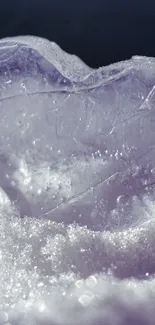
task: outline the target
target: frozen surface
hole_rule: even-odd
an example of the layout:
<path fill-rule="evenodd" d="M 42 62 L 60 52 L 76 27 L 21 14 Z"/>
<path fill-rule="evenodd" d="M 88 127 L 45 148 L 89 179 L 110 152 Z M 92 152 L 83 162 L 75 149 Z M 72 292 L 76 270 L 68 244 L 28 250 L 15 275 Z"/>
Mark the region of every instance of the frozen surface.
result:
<path fill-rule="evenodd" d="M 77 58 L 64 53 L 56 44 L 34 37 L 19 37 L 0 41 L 0 221 L 0 324 L 25 325 L 56 324 L 127 325 L 146 325 L 155 324 L 155 204 L 155 58 L 134 57 L 130 60 L 95 70 L 89 68 Z"/>

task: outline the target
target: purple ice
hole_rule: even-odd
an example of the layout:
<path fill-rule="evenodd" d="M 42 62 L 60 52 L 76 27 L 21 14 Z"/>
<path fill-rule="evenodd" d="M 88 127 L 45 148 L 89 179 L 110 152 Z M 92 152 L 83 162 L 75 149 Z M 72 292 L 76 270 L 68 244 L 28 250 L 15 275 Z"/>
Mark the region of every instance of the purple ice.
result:
<path fill-rule="evenodd" d="M 56 44 L 36 37 L 18 37 L 0 40 L 0 221 L 0 324 L 46 324 L 55 325 L 59 324 L 120 325 L 153 325 L 155 317 L 155 251 L 154 247 L 155 235 L 155 59 L 151 58 L 136 56 L 129 60 L 94 70 L 88 67 L 76 57 L 63 52 Z"/>

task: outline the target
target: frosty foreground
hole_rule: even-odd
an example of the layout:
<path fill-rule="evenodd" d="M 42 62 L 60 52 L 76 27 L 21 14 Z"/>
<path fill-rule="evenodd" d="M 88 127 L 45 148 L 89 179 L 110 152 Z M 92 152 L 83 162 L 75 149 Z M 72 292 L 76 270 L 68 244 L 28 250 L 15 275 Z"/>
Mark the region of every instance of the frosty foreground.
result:
<path fill-rule="evenodd" d="M 0 167 L 1 205 L 0 234 L 0 271 L 1 275 L 0 294 L 0 324 L 45 324 L 45 319 L 47 324 L 90 324 L 94 325 L 105 324 L 155 324 L 155 285 L 154 280 L 155 260 L 154 256 L 155 224 L 154 220 L 155 178 L 155 109 L 154 104 L 155 60 L 141 57 L 134 57 L 130 61 L 122 62 L 96 70 L 92 70 L 86 66 L 77 58 L 64 53 L 58 46 L 45 40 L 31 37 L 12 38 L 0 41 Z"/>

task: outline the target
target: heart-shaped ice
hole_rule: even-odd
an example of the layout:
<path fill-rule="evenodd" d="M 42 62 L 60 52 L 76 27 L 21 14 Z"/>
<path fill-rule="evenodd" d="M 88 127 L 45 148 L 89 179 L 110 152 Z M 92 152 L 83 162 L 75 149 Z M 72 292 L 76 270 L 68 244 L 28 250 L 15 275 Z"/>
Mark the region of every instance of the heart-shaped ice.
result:
<path fill-rule="evenodd" d="M 155 58 L 134 57 L 130 60 L 95 70 L 89 68 L 77 58 L 65 53 L 56 45 L 45 40 L 33 37 L 19 37 L 0 41 L 0 229 L 0 324 L 54 324 L 86 324 L 99 325 L 103 324 L 144 325 L 154 324 L 155 315 L 154 308 L 155 298 L 154 291 L 155 253 L 154 247 L 155 151 Z"/>
<path fill-rule="evenodd" d="M 63 53 L 59 47 L 44 40 L 32 38 L 17 38 L 0 41 L 0 158 L 1 170 L 0 185 L 12 201 L 16 201 L 22 218 L 25 215 L 33 217 L 47 217 L 51 220 L 83 224 L 89 227 L 105 229 L 135 224 L 139 213 L 135 208 L 144 195 L 153 194 L 155 177 L 155 140 L 154 90 L 155 76 L 154 69 L 155 65 L 154 60 L 135 56 L 132 60 L 96 70 L 91 70 L 76 58 Z"/>

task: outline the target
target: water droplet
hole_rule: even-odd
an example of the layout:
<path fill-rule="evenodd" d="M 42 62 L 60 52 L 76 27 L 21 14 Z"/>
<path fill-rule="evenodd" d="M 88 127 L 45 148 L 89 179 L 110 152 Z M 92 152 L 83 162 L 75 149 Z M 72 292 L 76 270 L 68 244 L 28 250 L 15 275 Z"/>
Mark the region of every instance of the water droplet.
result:
<path fill-rule="evenodd" d="M 91 296 L 93 295 L 89 296 L 85 294 L 83 295 L 79 298 L 79 302 L 84 306 L 82 307 L 87 307 L 90 303 L 93 297 Z"/>
<path fill-rule="evenodd" d="M 75 285 L 77 288 L 81 288 L 82 284 L 83 286 L 83 281 L 81 280 L 77 280 L 75 284 Z"/>
<path fill-rule="evenodd" d="M 96 283 L 97 285 L 97 280 L 95 276 L 90 276 L 87 280 L 86 282 L 89 287 L 91 288 L 95 287 Z"/>
<path fill-rule="evenodd" d="M 117 205 L 120 205 L 118 206 L 123 205 L 127 204 L 128 200 L 128 196 L 126 195 L 120 195 L 119 197 L 118 195 L 116 202 L 117 200 Z"/>

